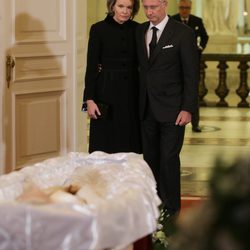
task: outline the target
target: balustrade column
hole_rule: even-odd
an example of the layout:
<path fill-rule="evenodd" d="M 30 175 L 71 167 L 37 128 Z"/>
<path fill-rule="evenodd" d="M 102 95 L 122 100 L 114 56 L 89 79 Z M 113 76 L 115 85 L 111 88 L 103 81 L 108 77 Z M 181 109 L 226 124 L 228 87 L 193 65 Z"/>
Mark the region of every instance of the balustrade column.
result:
<path fill-rule="evenodd" d="M 205 81 L 205 70 L 207 67 L 207 66 L 204 60 L 201 60 L 200 65 L 200 74 L 199 91 L 199 105 L 202 106 L 207 106 L 207 105 L 204 99 L 205 95 L 208 93 L 208 89 L 206 88 Z"/>
<path fill-rule="evenodd" d="M 240 61 L 240 63 L 238 67 L 240 70 L 240 83 L 238 88 L 236 91 L 236 92 L 241 99 L 242 100 L 238 103 L 238 107 L 249 107 L 249 104 L 246 99 L 247 98 L 249 93 L 249 89 L 247 81 L 248 75 L 247 71 L 249 67 L 246 61 Z"/>
<path fill-rule="evenodd" d="M 220 60 L 218 65 L 217 67 L 219 70 L 219 81 L 218 86 L 215 90 L 216 95 L 220 98 L 219 102 L 217 102 L 216 106 L 219 107 L 228 107 L 228 103 L 225 100 L 225 99 L 229 92 L 229 90 L 227 87 L 226 76 L 227 78 L 226 68 L 227 70 L 228 66 L 225 60 Z"/>

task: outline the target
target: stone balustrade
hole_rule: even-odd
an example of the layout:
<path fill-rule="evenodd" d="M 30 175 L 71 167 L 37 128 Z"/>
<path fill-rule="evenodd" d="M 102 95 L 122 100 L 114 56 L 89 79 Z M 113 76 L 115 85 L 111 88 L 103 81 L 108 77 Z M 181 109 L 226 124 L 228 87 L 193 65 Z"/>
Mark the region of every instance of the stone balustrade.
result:
<path fill-rule="evenodd" d="M 218 62 L 217 68 L 218 70 L 218 83 L 215 92 L 219 99 L 216 103 L 216 107 L 229 107 L 228 102 L 225 100 L 228 95 L 229 91 L 227 84 L 227 73 L 230 69 L 227 62 L 238 62 L 239 76 L 239 80 L 238 87 L 235 92 L 239 96 L 241 100 L 237 105 L 239 107 L 249 107 L 249 102 L 248 104 L 247 98 L 249 94 L 248 79 L 248 71 L 249 67 L 248 63 L 250 60 L 250 54 L 226 54 L 204 53 L 201 58 L 200 71 L 199 97 L 200 106 L 208 106 L 204 99 L 208 92 L 207 86 L 206 77 L 207 62 Z"/>

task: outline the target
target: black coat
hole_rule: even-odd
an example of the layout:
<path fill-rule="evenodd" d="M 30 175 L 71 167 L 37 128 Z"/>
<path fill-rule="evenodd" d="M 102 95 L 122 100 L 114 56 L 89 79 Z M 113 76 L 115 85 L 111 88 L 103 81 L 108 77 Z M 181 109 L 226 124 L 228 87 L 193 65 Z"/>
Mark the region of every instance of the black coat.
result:
<path fill-rule="evenodd" d="M 90 130 L 89 153 L 97 150 L 109 153 L 124 152 L 132 152 L 141 153 L 141 148 L 138 111 L 138 72 L 136 52 L 135 31 L 137 23 L 131 20 L 121 24 L 117 23 L 111 16 L 107 16 L 105 20 L 92 25 L 90 32 L 88 47 L 87 64 L 85 79 L 84 101 L 92 99 L 97 103 L 101 102 L 109 105 L 108 115 L 106 119 L 91 119 L 90 126 Z"/>
<path fill-rule="evenodd" d="M 200 40 L 196 42 L 200 43 L 199 44 L 199 48 L 197 49 L 202 50 L 199 52 L 202 52 L 205 48 L 207 44 L 209 37 L 204 26 L 203 22 L 201 18 L 193 15 L 189 15 L 188 21 L 187 24 L 190 27 L 194 30 L 197 40 Z M 181 14 L 176 14 L 171 17 L 180 22 L 182 22 L 180 15 Z"/>

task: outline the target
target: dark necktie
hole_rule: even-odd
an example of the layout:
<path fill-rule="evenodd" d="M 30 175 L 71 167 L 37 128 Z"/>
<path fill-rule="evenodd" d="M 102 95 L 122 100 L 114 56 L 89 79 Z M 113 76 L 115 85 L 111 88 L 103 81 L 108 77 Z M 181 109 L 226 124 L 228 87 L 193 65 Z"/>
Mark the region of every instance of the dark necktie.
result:
<path fill-rule="evenodd" d="M 188 21 L 189 20 L 184 19 L 182 22 L 187 25 Z"/>
<path fill-rule="evenodd" d="M 153 30 L 152 38 L 149 44 L 149 57 L 152 55 L 153 51 L 155 48 L 157 44 L 157 34 L 158 28 L 154 27 L 150 28 Z"/>

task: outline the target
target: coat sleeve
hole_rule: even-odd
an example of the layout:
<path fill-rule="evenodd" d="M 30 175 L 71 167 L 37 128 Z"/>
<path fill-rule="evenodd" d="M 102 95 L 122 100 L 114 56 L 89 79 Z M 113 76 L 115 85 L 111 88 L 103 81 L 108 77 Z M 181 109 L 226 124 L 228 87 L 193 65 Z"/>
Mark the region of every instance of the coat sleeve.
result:
<path fill-rule="evenodd" d="M 200 45 L 202 48 L 202 50 L 204 50 L 207 44 L 209 37 L 206 30 L 204 25 L 202 19 L 200 19 L 200 26 L 199 24 L 200 28 L 200 36 L 201 42 L 200 40 Z"/>
<path fill-rule="evenodd" d="M 101 44 L 100 33 L 97 28 L 96 25 L 92 25 L 90 31 L 88 46 L 87 59 L 87 64 L 85 76 L 85 87 L 83 97 L 83 99 L 84 103 L 86 100 L 94 99 L 95 95 L 95 89 L 99 71 L 98 72 L 99 63 L 100 65 L 101 51 Z"/>

